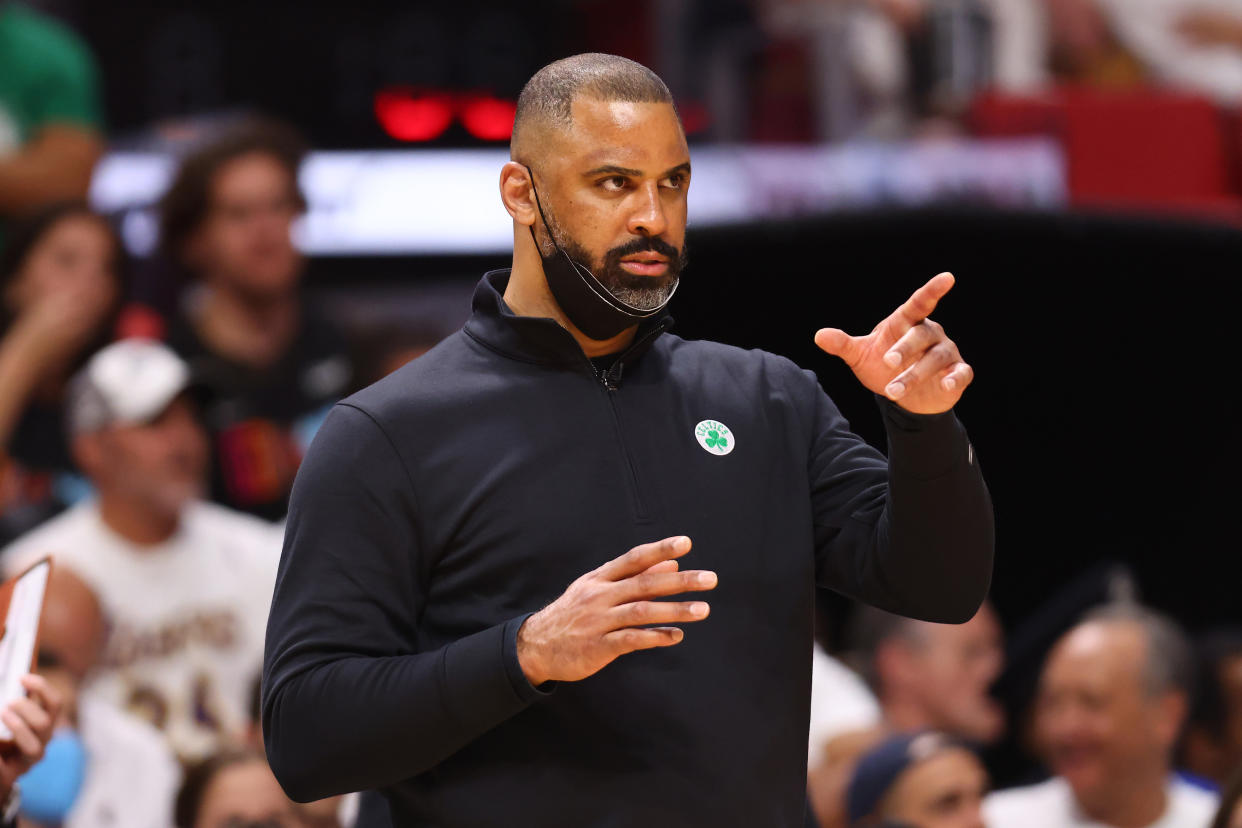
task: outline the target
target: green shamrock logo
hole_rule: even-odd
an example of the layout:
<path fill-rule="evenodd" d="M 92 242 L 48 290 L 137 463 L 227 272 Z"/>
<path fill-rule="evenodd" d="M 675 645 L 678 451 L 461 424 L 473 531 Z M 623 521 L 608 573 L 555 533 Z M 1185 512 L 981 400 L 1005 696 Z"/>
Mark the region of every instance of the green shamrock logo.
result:
<path fill-rule="evenodd" d="M 726 437 L 720 435 L 717 430 L 709 430 L 705 441 L 707 446 L 723 452 L 728 445 L 728 441 Z"/>

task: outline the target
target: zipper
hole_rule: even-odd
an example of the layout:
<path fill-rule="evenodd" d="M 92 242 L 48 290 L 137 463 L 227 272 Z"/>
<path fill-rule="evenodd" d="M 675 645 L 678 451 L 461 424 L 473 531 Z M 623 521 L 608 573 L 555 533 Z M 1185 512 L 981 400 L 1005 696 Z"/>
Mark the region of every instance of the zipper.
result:
<path fill-rule="evenodd" d="M 668 321 L 662 320 L 641 338 L 630 345 L 613 363 L 608 369 L 599 369 L 586 357 L 588 365 L 593 375 L 600 384 L 607 402 L 612 418 L 617 439 L 628 474 L 630 493 L 636 519 L 639 523 L 648 521 L 650 517 L 638 478 L 636 464 L 625 440 L 616 401 L 615 394 L 619 389 L 625 362 L 627 357 L 666 329 Z"/>

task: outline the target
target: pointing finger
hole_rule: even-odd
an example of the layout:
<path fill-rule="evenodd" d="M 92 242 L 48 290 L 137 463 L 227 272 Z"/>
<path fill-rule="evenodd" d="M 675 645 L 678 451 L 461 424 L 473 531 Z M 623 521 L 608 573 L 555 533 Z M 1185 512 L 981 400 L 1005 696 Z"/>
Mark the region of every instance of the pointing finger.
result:
<path fill-rule="evenodd" d="M 605 564 L 596 571 L 599 576 L 609 580 L 621 580 L 640 573 L 654 565 L 663 561 L 680 557 L 691 550 L 691 540 L 684 536 L 677 536 L 650 543 L 637 546 L 615 559 Z"/>
<path fill-rule="evenodd" d="M 907 323 L 907 327 L 915 325 L 922 321 L 934 311 L 939 301 L 954 286 L 955 278 L 951 273 L 945 272 L 935 276 L 918 289 L 898 309 L 894 315 Z"/>

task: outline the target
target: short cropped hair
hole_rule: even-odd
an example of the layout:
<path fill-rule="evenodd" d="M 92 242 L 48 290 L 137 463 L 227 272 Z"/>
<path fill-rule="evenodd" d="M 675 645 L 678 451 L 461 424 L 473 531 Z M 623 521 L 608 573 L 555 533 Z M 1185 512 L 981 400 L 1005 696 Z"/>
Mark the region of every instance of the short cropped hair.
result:
<path fill-rule="evenodd" d="M 673 97 L 664 82 L 650 69 L 630 59 L 603 53 L 584 53 L 556 61 L 540 69 L 524 86 L 518 99 L 510 148 L 517 148 L 525 135 L 537 124 L 566 128 L 572 124 L 572 104 L 577 97 L 585 97 L 596 100 L 641 103 L 673 103 Z"/>
<path fill-rule="evenodd" d="M 211 208 L 211 195 L 216 175 L 230 161 L 257 152 L 272 158 L 285 168 L 291 178 L 295 203 L 300 211 L 305 211 L 307 203 L 298 183 L 298 172 L 307 150 L 302 138 L 293 128 L 281 122 L 262 118 L 250 118 L 225 128 L 182 160 L 167 191 L 159 202 L 160 251 L 166 259 L 180 265 L 186 244 L 202 224 Z"/>
<path fill-rule="evenodd" d="M 1131 602 L 1119 602 L 1101 606 L 1088 612 L 1080 623 L 1131 624 L 1141 629 L 1146 641 L 1146 662 L 1143 667 L 1143 679 L 1148 695 L 1156 696 L 1171 692 L 1180 692 L 1192 697 L 1195 681 L 1194 659 L 1186 637 L 1179 625 L 1168 616 L 1149 608 Z"/>
<path fill-rule="evenodd" d="M 912 646 L 920 646 L 925 643 L 921 622 L 864 604 L 860 604 L 851 619 L 848 633 L 851 665 L 856 669 L 872 691 L 878 694 L 882 691 L 880 678 L 876 665 L 877 653 L 883 645 L 890 641 L 899 639 Z"/>

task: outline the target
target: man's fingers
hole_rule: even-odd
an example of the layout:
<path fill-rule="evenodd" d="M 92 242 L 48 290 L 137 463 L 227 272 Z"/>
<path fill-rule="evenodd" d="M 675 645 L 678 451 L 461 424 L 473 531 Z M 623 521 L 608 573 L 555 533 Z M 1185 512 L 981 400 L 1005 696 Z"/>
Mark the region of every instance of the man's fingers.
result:
<path fill-rule="evenodd" d="M 23 764 L 30 765 L 43 756 L 44 744 L 35 734 L 28 724 L 10 706 L 0 712 L 0 718 L 12 733 L 13 741 L 21 753 Z"/>
<path fill-rule="evenodd" d="M 642 574 L 653 574 L 673 572 L 677 572 L 679 568 L 679 563 L 675 560 L 665 560 L 653 565 L 644 571 Z"/>
<path fill-rule="evenodd" d="M 63 703 L 63 695 L 42 676 L 35 674 L 26 674 L 20 678 L 20 682 L 29 694 L 30 698 L 44 710 L 54 722 L 59 717 Z"/>
<path fill-rule="evenodd" d="M 610 615 L 615 628 L 633 627 L 657 624 L 667 624 L 688 623 L 702 620 L 710 614 L 710 607 L 706 602 L 698 601 L 679 602 L 649 601 L 638 601 L 614 607 Z"/>
<path fill-rule="evenodd" d="M 689 570 L 684 572 L 662 573 L 643 573 L 618 583 L 615 601 L 619 604 L 646 598 L 663 597 L 694 591 L 704 591 L 712 589 L 717 585 L 717 577 L 714 572 L 702 570 Z"/>
<path fill-rule="evenodd" d="M 890 399 L 899 400 L 911 390 L 932 378 L 944 369 L 958 361 L 957 349 L 950 342 L 941 342 L 927 351 L 918 361 L 889 382 L 885 389 L 885 393 Z"/>
<path fill-rule="evenodd" d="M 29 698 L 19 698 L 10 703 L 9 708 L 25 722 L 35 734 L 45 741 L 50 739 L 54 723 L 50 715 Z"/>
<path fill-rule="evenodd" d="M 927 349 L 943 337 L 943 330 L 939 324 L 927 319 L 921 323 L 913 326 L 884 354 L 883 361 L 891 368 L 896 369 L 918 359 Z"/>
<path fill-rule="evenodd" d="M 675 627 L 658 627 L 647 629 L 629 628 L 621 629 L 608 633 L 604 637 L 604 641 L 619 655 L 645 649 L 670 646 L 679 643 L 684 637 L 683 631 Z"/>
<path fill-rule="evenodd" d="M 855 338 L 836 328 L 823 328 L 816 332 L 814 339 L 815 344 L 824 351 L 840 358 L 851 364 L 856 357 L 857 343 Z"/>
<path fill-rule="evenodd" d="M 939 301 L 954 286 L 955 278 L 951 273 L 943 272 L 933 277 L 916 291 L 898 308 L 897 313 L 912 325 L 917 324 L 930 315 L 935 309 Z"/>
<path fill-rule="evenodd" d="M 641 573 L 652 566 L 665 560 L 680 557 L 691 550 L 691 540 L 684 536 L 676 536 L 635 547 L 617 558 L 605 564 L 596 571 L 598 575 L 609 580 L 620 580 Z"/>
<path fill-rule="evenodd" d="M 947 392 L 961 392 L 973 381 L 974 375 L 973 368 L 965 362 L 956 362 L 940 379 L 941 387 Z"/>

